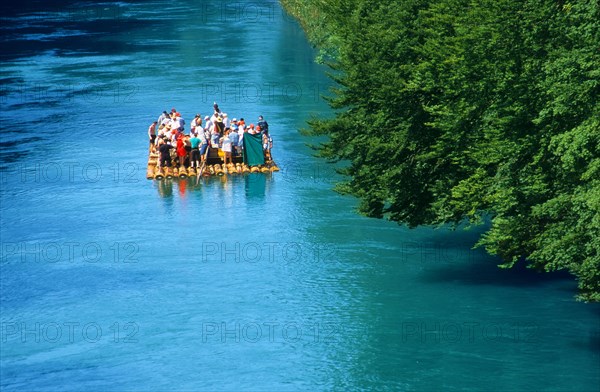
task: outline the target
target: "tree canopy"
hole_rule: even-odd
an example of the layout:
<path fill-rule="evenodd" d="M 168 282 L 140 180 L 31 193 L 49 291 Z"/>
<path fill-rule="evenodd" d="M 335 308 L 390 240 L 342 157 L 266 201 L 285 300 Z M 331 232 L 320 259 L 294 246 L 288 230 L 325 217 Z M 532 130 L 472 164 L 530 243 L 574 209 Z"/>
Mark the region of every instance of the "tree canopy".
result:
<path fill-rule="evenodd" d="M 578 280 L 580 300 L 600 302 L 600 100 L 600 4 L 594 0 L 573 1 L 545 0 L 405 0 L 401 2 L 386 0 L 281 0 L 285 8 L 300 20 L 313 42 L 321 48 L 336 85 L 328 102 L 336 110 L 333 118 L 315 118 L 309 122 L 311 134 L 329 136 L 319 147 L 320 156 L 349 163 L 341 172 L 348 177 L 336 189 L 359 198 L 359 212 L 371 217 L 387 218 L 407 226 L 469 223 L 477 225 L 488 219 L 491 225 L 477 244 L 503 260 L 502 267 L 512 267 L 518 260 L 544 271 L 569 270 Z"/>

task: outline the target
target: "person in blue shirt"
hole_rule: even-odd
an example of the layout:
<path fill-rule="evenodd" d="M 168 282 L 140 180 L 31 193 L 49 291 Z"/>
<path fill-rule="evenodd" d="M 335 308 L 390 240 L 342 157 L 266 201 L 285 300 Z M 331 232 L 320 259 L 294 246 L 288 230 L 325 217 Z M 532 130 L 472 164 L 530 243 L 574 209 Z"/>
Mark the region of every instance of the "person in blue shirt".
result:
<path fill-rule="evenodd" d="M 190 165 L 193 169 L 194 167 L 199 168 L 200 156 L 199 146 L 201 142 L 201 139 L 195 136 L 191 138 L 190 139 L 191 150 L 190 159 Z"/>
<path fill-rule="evenodd" d="M 269 129 L 268 123 L 264 120 L 264 119 L 262 115 L 259 115 L 257 124 L 260 128 L 261 129 L 261 133 L 267 133 L 268 135 Z"/>
<path fill-rule="evenodd" d="M 231 130 L 229 134 L 229 138 L 230 138 L 232 145 L 232 156 L 239 156 L 238 152 L 239 150 L 238 146 L 239 142 L 239 137 L 237 127 L 238 126 L 232 125 Z"/>

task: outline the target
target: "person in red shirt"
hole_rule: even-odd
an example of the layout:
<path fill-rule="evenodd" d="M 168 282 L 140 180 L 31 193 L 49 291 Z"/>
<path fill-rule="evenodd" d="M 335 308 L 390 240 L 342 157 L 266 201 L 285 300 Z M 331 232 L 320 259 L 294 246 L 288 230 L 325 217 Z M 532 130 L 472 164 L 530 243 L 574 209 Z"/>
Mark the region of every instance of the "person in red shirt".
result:
<path fill-rule="evenodd" d="M 185 145 L 183 135 L 179 135 L 177 138 L 177 143 L 176 152 L 179 159 L 179 162 L 180 166 L 184 166 L 184 161 L 187 154 L 187 152 L 185 148 Z"/>

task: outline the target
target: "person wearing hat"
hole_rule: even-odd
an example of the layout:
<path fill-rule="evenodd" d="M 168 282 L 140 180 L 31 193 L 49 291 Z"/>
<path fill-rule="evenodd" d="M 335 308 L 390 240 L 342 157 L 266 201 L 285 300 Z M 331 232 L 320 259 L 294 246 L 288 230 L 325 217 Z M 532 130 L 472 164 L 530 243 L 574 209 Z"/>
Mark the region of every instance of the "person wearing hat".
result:
<path fill-rule="evenodd" d="M 227 113 L 223 113 L 222 116 L 224 127 L 224 129 L 229 129 L 230 127 L 230 121 Z"/>
<path fill-rule="evenodd" d="M 215 123 L 211 132 L 210 131 L 210 136 L 211 144 L 213 148 L 216 148 L 220 146 L 221 134 L 221 130 L 217 123 Z"/>
<path fill-rule="evenodd" d="M 205 116 L 204 119 L 205 123 L 204 128 L 205 131 L 212 132 L 212 130 L 213 124 L 209 116 Z"/>
<path fill-rule="evenodd" d="M 211 118 L 211 122 L 213 123 L 213 127 L 212 134 L 213 132 L 213 137 L 214 139 L 214 134 L 217 133 L 219 138 L 223 135 L 223 132 L 225 128 L 223 121 L 222 113 L 218 112 L 215 112 Z"/>

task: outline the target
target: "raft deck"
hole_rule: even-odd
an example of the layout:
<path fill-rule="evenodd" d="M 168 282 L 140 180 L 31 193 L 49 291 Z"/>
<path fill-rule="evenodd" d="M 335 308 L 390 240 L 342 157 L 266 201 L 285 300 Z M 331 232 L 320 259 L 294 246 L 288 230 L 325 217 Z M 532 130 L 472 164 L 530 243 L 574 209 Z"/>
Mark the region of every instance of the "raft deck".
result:
<path fill-rule="evenodd" d="M 273 160 L 266 161 L 264 165 L 252 166 L 251 167 L 245 164 L 242 156 L 232 156 L 232 162 L 227 165 L 223 165 L 223 159 L 219 152 L 219 148 L 209 148 L 202 176 L 208 176 L 215 175 L 220 176 L 229 174 L 232 175 L 254 173 L 270 173 L 279 171 L 279 169 Z M 167 178 L 179 178 L 196 177 L 198 174 L 196 168 L 189 167 L 189 161 L 186 156 L 185 166 L 179 166 L 178 157 L 171 155 L 171 167 L 167 167 L 159 168 L 159 152 L 149 152 L 149 156 L 147 168 L 147 174 L 146 178 L 150 180 L 154 179 L 159 180 Z"/>

